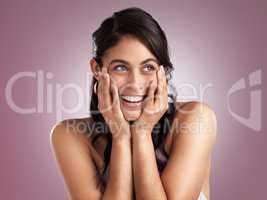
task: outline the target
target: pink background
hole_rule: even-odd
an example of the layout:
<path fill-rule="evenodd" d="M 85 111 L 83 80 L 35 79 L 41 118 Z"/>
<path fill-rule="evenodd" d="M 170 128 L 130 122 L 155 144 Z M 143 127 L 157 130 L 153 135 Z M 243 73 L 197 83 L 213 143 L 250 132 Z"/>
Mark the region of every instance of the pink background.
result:
<path fill-rule="evenodd" d="M 78 85 L 83 91 L 83 106 L 72 114 L 65 113 L 61 118 L 82 117 L 87 116 L 88 112 L 86 107 L 89 84 L 87 79 L 91 77 L 87 72 L 92 47 L 91 34 L 100 24 L 103 19 L 111 15 L 115 11 L 132 6 L 141 7 L 153 15 L 158 21 L 167 34 L 171 51 L 171 58 L 175 66 L 174 83 L 178 88 L 180 84 L 192 84 L 199 92 L 199 84 L 213 84 L 205 93 L 203 100 L 216 111 L 218 123 L 218 138 L 213 154 L 211 180 L 211 199 L 220 200 L 237 200 L 265 199 L 267 172 L 267 160 L 263 151 L 267 151 L 265 114 L 266 106 L 262 105 L 262 126 L 260 131 L 253 130 L 234 119 L 227 108 L 227 93 L 234 83 L 244 77 L 247 83 L 247 74 L 261 69 L 262 84 L 256 87 L 262 91 L 262 104 L 264 101 L 264 84 L 265 68 L 267 64 L 267 0 L 195 1 L 186 0 L 172 1 L 84 1 L 54 1 L 50 0 L 42 1 L 37 0 L 11 1 L 6 0 L 0 2 L 0 20 L 1 24 L 0 41 L 0 61 L 1 77 L 0 81 L 1 131 L 0 154 L 1 161 L 0 180 L 0 199 L 16 200 L 21 199 L 29 200 L 68 199 L 62 179 L 54 161 L 49 142 L 49 133 L 53 125 L 58 121 L 57 112 L 60 108 L 56 107 L 56 85 L 62 86 L 70 83 Z M 53 76 L 45 80 L 44 88 L 52 87 L 52 112 L 47 112 L 45 107 L 43 112 L 32 114 L 22 114 L 14 112 L 7 103 L 5 91 L 8 82 L 16 73 L 25 71 L 36 72 L 41 69 L 46 73 L 51 72 Z M 17 82 L 12 91 L 14 101 L 21 107 L 31 107 L 37 104 L 36 94 L 36 79 L 26 78 Z M 249 106 L 250 100 L 249 89 L 240 92 L 231 98 L 231 107 L 240 115 L 248 117 L 250 110 Z M 64 106 L 70 108 L 78 103 L 78 97 L 74 90 L 69 90 L 64 93 L 63 100 Z M 189 90 L 180 89 L 179 94 L 188 94 Z M 48 100 L 44 94 L 44 100 L 45 106 Z M 195 99 L 200 100 L 198 95 Z"/>

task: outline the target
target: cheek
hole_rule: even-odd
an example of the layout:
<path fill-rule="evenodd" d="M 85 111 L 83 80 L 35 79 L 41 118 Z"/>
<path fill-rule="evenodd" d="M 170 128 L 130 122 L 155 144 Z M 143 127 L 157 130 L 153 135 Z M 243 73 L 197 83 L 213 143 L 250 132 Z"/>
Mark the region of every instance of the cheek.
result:
<path fill-rule="evenodd" d="M 110 77 L 115 83 L 119 91 L 120 91 L 121 88 L 126 84 L 127 84 L 127 79 L 123 78 L 124 77 L 119 77 L 112 75 L 110 75 Z"/>
<path fill-rule="evenodd" d="M 157 78 L 158 77 L 155 76 L 151 77 L 151 78 L 147 80 L 147 88 L 149 85 L 151 81 L 153 83 L 151 84 L 157 85 Z"/>

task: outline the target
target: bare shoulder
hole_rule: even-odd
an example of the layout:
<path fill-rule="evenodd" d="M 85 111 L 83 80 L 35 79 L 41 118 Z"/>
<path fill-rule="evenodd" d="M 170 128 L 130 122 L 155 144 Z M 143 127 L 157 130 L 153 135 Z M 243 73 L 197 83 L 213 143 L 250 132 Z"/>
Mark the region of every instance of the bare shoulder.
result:
<path fill-rule="evenodd" d="M 177 102 L 176 104 L 176 108 L 177 112 L 175 118 L 179 123 L 184 122 L 190 122 L 197 121 L 203 125 L 211 125 L 213 129 L 214 133 L 216 133 L 217 127 L 217 123 L 216 114 L 214 110 L 213 110 L 211 106 L 205 103 L 196 101 L 191 101 L 189 102 Z"/>
<path fill-rule="evenodd" d="M 68 119 L 55 124 L 52 128 L 51 133 L 51 138 L 55 136 L 53 135 L 61 135 L 64 133 L 74 133 L 78 135 L 80 135 L 84 137 L 87 136 L 87 138 L 90 134 L 90 128 L 92 123 L 92 119 L 89 117 L 87 118 Z"/>
<path fill-rule="evenodd" d="M 85 118 L 83 119 L 73 119 L 65 120 L 57 124 L 52 128 L 50 136 L 50 141 L 54 156 L 58 167 L 63 177 L 68 190 L 69 194 L 72 199 L 99 199 L 101 192 L 98 178 L 96 175 L 96 167 L 91 152 L 90 145 L 90 137 L 88 137 L 88 128 L 82 126 L 88 126 L 88 122 L 90 125 L 90 118 Z"/>
<path fill-rule="evenodd" d="M 53 147 L 61 145 L 66 145 L 66 143 L 75 141 L 76 142 L 88 148 L 90 144 L 90 132 L 88 131 L 88 127 L 90 122 L 90 118 L 82 118 L 80 119 L 67 119 L 55 124 L 52 128 L 50 134 L 50 142 Z"/>
<path fill-rule="evenodd" d="M 174 144 L 174 140 L 182 140 L 182 135 L 188 135 L 186 138 L 190 138 L 188 136 L 191 136 L 191 138 L 197 138 L 193 135 L 206 135 L 211 138 L 209 140 L 214 142 L 216 137 L 217 129 L 217 122 L 216 115 L 213 109 L 207 104 L 196 101 L 192 101 L 188 102 L 176 102 L 175 106 L 177 111 L 173 121 L 170 134 L 166 141 L 166 149 L 169 154 Z M 212 133 L 210 134 L 192 134 L 194 133 Z M 191 134 L 185 134 L 189 132 Z"/>
<path fill-rule="evenodd" d="M 203 102 L 195 101 L 191 101 L 189 102 L 176 102 L 176 108 L 180 113 L 191 114 L 195 112 L 199 112 L 200 111 L 206 114 L 210 114 L 214 116 L 213 117 L 215 116 L 215 112 L 211 106 Z"/>

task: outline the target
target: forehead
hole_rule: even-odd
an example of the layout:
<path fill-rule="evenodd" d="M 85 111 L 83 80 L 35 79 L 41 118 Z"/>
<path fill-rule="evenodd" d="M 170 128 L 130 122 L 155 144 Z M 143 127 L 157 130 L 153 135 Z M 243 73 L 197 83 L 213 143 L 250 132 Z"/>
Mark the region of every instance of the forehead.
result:
<path fill-rule="evenodd" d="M 148 58 L 153 58 L 157 60 L 156 58 L 149 50 L 145 45 L 136 38 L 132 36 L 123 36 L 118 43 L 118 44 L 111 48 L 107 50 L 103 59 L 104 64 L 108 64 L 111 60 L 116 59 L 122 59 L 127 61 L 132 64 L 138 64 L 142 61 Z"/>

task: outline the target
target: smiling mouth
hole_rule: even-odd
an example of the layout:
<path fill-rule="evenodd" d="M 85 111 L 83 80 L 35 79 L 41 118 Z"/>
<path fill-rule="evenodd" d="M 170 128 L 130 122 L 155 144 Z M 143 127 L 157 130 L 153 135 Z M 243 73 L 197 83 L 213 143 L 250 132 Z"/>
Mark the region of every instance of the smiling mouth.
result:
<path fill-rule="evenodd" d="M 134 104 L 143 102 L 146 96 L 147 95 L 137 96 L 130 96 L 122 95 L 121 94 L 120 99 L 128 103 L 130 103 Z"/>

